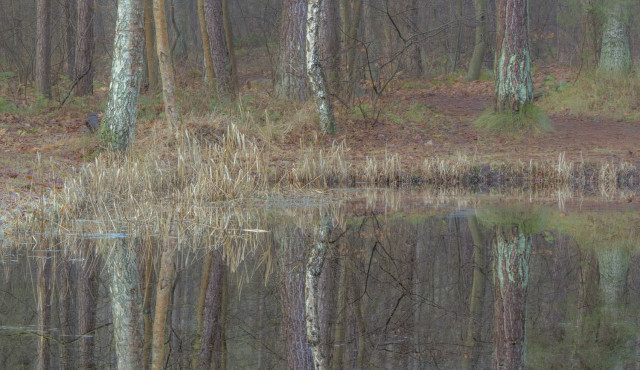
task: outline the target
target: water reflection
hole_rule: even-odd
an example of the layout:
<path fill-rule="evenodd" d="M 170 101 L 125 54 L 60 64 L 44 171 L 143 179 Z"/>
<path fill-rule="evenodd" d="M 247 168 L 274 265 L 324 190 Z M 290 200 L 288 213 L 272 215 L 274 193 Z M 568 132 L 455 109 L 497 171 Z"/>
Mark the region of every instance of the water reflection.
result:
<path fill-rule="evenodd" d="M 491 199 L 467 199 L 464 209 L 454 205 L 425 206 L 426 197 L 405 193 L 384 191 L 358 201 L 340 201 L 339 193 L 323 202 L 260 201 L 240 211 L 245 215 L 216 222 L 215 231 L 229 230 L 230 237 L 204 232 L 200 222 L 167 217 L 167 226 L 147 232 L 135 228 L 135 222 L 114 224 L 115 229 L 100 228 L 103 234 L 123 234 L 126 238 L 95 238 L 96 230 L 51 232 L 28 236 L 38 242 L 37 246 L 5 249 L 0 304 L 0 367 L 81 368 L 139 367 L 152 365 L 156 368 L 323 368 L 331 369 L 408 368 L 628 368 L 640 365 L 638 318 L 640 298 L 640 266 L 637 252 L 640 217 L 633 205 L 601 203 L 581 208 L 563 201 L 563 208 Z"/>

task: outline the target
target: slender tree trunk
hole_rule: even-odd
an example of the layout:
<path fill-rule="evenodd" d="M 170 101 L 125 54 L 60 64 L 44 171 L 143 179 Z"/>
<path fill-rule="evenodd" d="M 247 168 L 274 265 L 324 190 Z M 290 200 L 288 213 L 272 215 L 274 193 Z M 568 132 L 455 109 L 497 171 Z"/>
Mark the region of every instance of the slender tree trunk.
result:
<path fill-rule="evenodd" d="M 116 27 L 110 87 L 106 110 L 100 128 L 99 135 L 103 143 L 112 145 L 116 150 L 125 150 L 132 144 L 135 134 L 135 125 L 137 114 L 137 108 L 143 64 L 142 52 L 143 34 L 143 11 L 140 0 L 118 0 L 118 15 Z"/>
<path fill-rule="evenodd" d="M 64 5 L 64 11 L 65 25 L 66 47 L 67 75 L 71 80 L 75 75 L 75 59 L 76 37 L 77 11 L 77 7 L 76 0 L 65 0 Z"/>
<path fill-rule="evenodd" d="M 323 15 L 321 12 L 322 6 L 322 0 L 309 0 L 308 9 L 306 36 L 307 41 L 306 46 L 306 54 L 307 72 L 310 83 L 315 96 L 321 131 L 326 134 L 333 134 L 337 132 L 332 106 L 327 89 L 326 77 L 320 61 L 320 43 L 319 36 Z"/>
<path fill-rule="evenodd" d="M 203 334 L 204 310 L 206 302 L 206 297 L 214 256 L 214 251 L 207 252 L 207 254 L 203 263 L 202 270 L 202 278 L 201 276 L 198 304 L 196 310 L 196 320 L 197 324 L 196 335 L 196 339 L 193 345 L 193 349 L 192 368 L 195 368 L 200 355 Z"/>
<path fill-rule="evenodd" d="M 605 20 L 603 28 L 601 51 L 599 65 L 600 70 L 617 73 L 627 72 L 631 69 L 632 63 L 629 42 L 629 1 L 625 0 L 604 0 L 605 10 Z"/>
<path fill-rule="evenodd" d="M 209 83 L 213 83 L 214 79 L 214 72 L 211 51 L 209 36 L 207 30 L 207 25 L 205 20 L 204 5 L 204 0 L 197 0 L 198 13 L 198 17 L 200 26 L 200 30 L 202 39 L 204 56 L 205 72 L 205 81 Z"/>
<path fill-rule="evenodd" d="M 420 46 L 414 38 L 419 32 L 419 5 L 418 0 L 409 0 L 409 12 L 408 16 L 409 20 L 409 34 L 407 37 L 412 45 L 410 45 L 409 55 L 410 63 L 410 72 L 415 77 L 419 77 L 423 75 L 422 55 Z"/>
<path fill-rule="evenodd" d="M 533 96 L 531 69 L 531 63 L 528 39 L 529 35 L 528 0 L 496 0 L 496 22 L 497 26 L 496 49 L 495 82 L 495 112 L 518 112 L 526 105 L 532 102 Z"/>
<path fill-rule="evenodd" d="M 77 82 L 75 89 L 75 96 L 83 96 L 93 94 L 93 26 L 94 0 L 78 0 L 78 11 L 76 51 L 75 74 L 75 78 Z"/>
<path fill-rule="evenodd" d="M 592 319 L 598 305 L 598 293 L 599 283 L 598 260 L 595 252 L 586 248 L 581 248 L 581 253 L 579 267 L 579 276 L 578 311 L 576 320 L 577 336 L 576 343 L 574 347 L 569 366 L 573 368 L 588 368 L 589 364 L 584 355 L 592 348 L 597 346 L 596 342 L 598 338 L 598 321 Z"/>
<path fill-rule="evenodd" d="M 332 368 L 335 370 L 339 370 L 344 368 L 344 358 L 346 342 L 347 310 L 347 298 L 348 294 L 347 290 L 348 284 L 347 274 L 346 257 L 343 256 L 339 261 L 340 265 L 339 269 L 340 273 L 340 278 L 338 286 L 337 301 L 337 314 L 336 323 L 334 327 L 334 348 L 332 358 Z"/>
<path fill-rule="evenodd" d="M 481 233 L 477 218 L 474 214 L 467 217 L 473 240 L 473 264 L 471 296 L 470 295 L 469 320 L 465 340 L 465 344 L 462 369 L 472 369 L 477 360 L 478 347 L 481 342 L 482 316 L 482 311 L 485 293 L 486 263 L 484 238 Z"/>
<path fill-rule="evenodd" d="M 110 278 L 109 287 L 111 299 L 111 308 L 113 319 L 113 327 L 118 369 L 139 369 L 143 367 L 142 355 L 143 345 L 143 336 L 142 301 L 135 249 L 127 245 L 127 238 L 103 242 L 102 251 L 103 258 L 108 264 L 107 270 Z M 120 0 L 119 6 L 123 5 L 124 0 Z"/>
<path fill-rule="evenodd" d="M 37 370 L 46 370 L 51 368 L 50 345 L 49 341 L 51 324 L 51 279 L 52 261 L 50 258 L 50 254 L 45 251 L 38 254 L 38 283 L 37 287 L 38 297 L 38 332 L 40 336 L 38 337 Z"/>
<path fill-rule="evenodd" d="M 340 60 L 339 41 L 339 31 L 337 27 L 339 20 L 338 7 L 337 9 L 338 0 L 322 0 L 322 6 L 321 13 L 325 15 L 321 16 L 320 32 L 319 36 L 320 40 L 320 54 L 322 63 L 326 72 L 328 88 L 330 92 L 335 93 L 339 90 L 339 84 L 338 69 Z"/>
<path fill-rule="evenodd" d="M 454 60 L 453 65 L 452 72 L 455 73 L 459 65 L 462 46 L 463 34 L 463 25 L 462 21 L 463 13 L 463 0 L 456 0 L 456 4 L 455 15 L 457 25 L 455 31 L 455 47 Z"/>
<path fill-rule="evenodd" d="M 146 369 L 151 362 L 152 345 L 153 337 L 153 320 L 151 306 L 153 291 L 153 263 L 152 252 L 149 250 L 145 250 L 143 257 L 144 271 L 142 275 L 143 286 L 142 287 L 143 293 L 142 312 L 144 325 L 143 348 L 142 361 Z"/>
<path fill-rule="evenodd" d="M 92 369 L 96 368 L 94 352 L 95 342 L 95 335 L 94 331 L 96 327 L 98 288 L 98 274 L 97 257 L 92 243 L 87 242 L 83 243 L 86 252 L 85 260 L 80 270 L 78 280 L 78 331 L 80 335 L 79 344 L 79 356 L 78 367 L 82 369 Z"/>
<path fill-rule="evenodd" d="M 515 225 L 510 228 L 499 226 L 495 228 L 495 238 L 493 246 L 494 300 L 494 342 L 493 365 L 494 369 L 524 369 L 526 346 L 526 299 L 529 274 L 529 259 L 531 251 L 531 237 L 526 235 Z"/>
<path fill-rule="evenodd" d="M 233 32 L 232 25 L 230 17 L 230 13 L 228 5 L 228 0 L 222 0 L 223 17 L 223 21 L 225 33 L 225 37 L 226 43 L 228 49 L 229 57 L 229 62 L 231 66 L 231 82 L 234 86 L 234 90 L 237 90 L 238 86 L 238 82 L 237 67 L 235 56 L 235 49 L 233 43 Z"/>
<path fill-rule="evenodd" d="M 74 312 L 72 309 L 74 298 L 75 287 L 73 285 L 73 266 L 69 260 L 69 256 L 62 253 L 62 258 L 57 261 L 57 270 L 56 277 L 58 296 L 60 339 L 59 346 L 60 350 L 59 365 L 60 369 L 74 369 L 73 343 L 71 339 L 74 334 Z"/>
<path fill-rule="evenodd" d="M 235 99 L 237 92 L 236 87 L 233 82 L 233 67 L 229 53 L 224 25 L 223 14 L 222 0 L 205 0 L 204 7 L 206 22 L 212 55 L 217 91 L 220 97 L 227 99 Z"/>
<path fill-rule="evenodd" d="M 276 73 L 275 92 L 277 97 L 285 100 L 303 102 L 308 98 L 308 95 L 305 48 L 305 35 L 307 16 L 307 0 L 284 0 L 283 7 L 279 44 L 279 62 L 276 68 Z"/>
<path fill-rule="evenodd" d="M 154 0 L 153 6 L 156 36 L 156 45 L 162 83 L 165 118 L 173 131 L 176 131 L 179 124 L 179 113 L 175 98 L 175 79 L 172 61 L 171 52 L 169 48 L 165 9 L 165 4 L 164 0 Z"/>
<path fill-rule="evenodd" d="M 154 370 L 162 370 L 165 360 L 165 345 L 167 314 L 169 306 L 170 294 L 172 291 L 174 275 L 174 257 L 175 249 L 168 246 L 164 246 L 161 259 L 161 265 L 157 280 L 156 295 L 155 312 L 153 328 L 153 339 L 152 364 L 151 368 Z"/>
<path fill-rule="evenodd" d="M 221 249 L 211 251 L 213 259 L 211 263 L 204 308 L 203 317 L 201 344 L 201 349 L 198 362 L 197 369 L 203 370 L 211 368 L 218 369 L 222 369 L 223 357 L 223 348 L 224 334 L 222 329 L 223 285 L 225 266 Z"/>
<path fill-rule="evenodd" d="M 346 0 L 340 0 L 340 15 L 342 24 L 343 38 L 343 48 L 346 52 L 342 63 L 345 67 L 345 75 L 342 80 L 348 81 L 344 86 L 346 91 L 345 92 L 348 101 L 352 101 L 355 88 L 356 82 L 356 58 L 358 35 L 362 13 L 363 4 L 363 0 L 357 0 L 353 3 Z"/>
<path fill-rule="evenodd" d="M 481 72 L 485 51 L 487 44 L 487 21 L 486 0 L 474 0 L 475 14 L 475 44 L 467 75 L 467 81 L 474 81 L 479 79 Z"/>
<path fill-rule="evenodd" d="M 35 79 L 37 93 L 47 98 L 51 98 L 51 0 L 37 0 L 36 44 Z"/>
<path fill-rule="evenodd" d="M 353 270 L 350 271 L 350 282 L 348 283 L 351 296 L 351 302 L 357 326 L 358 341 L 357 352 L 357 369 L 360 370 L 369 368 L 370 366 L 368 359 L 366 344 L 366 329 L 364 317 L 362 310 L 362 296 L 359 283 L 355 276 Z"/>
<path fill-rule="evenodd" d="M 144 24 L 146 61 L 147 71 L 147 76 L 150 90 L 154 92 L 157 88 L 158 78 L 158 71 L 157 56 L 155 46 L 154 20 L 153 13 L 153 0 L 142 0 L 144 3 Z"/>

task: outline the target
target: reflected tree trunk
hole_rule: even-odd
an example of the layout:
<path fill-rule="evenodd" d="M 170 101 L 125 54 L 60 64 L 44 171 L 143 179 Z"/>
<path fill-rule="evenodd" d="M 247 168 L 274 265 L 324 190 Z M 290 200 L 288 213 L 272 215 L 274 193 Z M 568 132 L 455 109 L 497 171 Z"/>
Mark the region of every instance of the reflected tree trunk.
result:
<path fill-rule="evenodd" d="M 521 227 L 515 226 L 496 226 L 493 245 L 494 303 L 494 341 L 493 364 L 494 369 L 523 369 L 525 362 L 526 338 L 526 298 L 529 273 L 529 259 L 531 251 L 531 236 L 525 235 Z"/>
<path fill-rule="evenodd" d="M 152 364 L 151 368 L 154 370 L 162 370 L 165 360 L 165 345 L 167 314 L 169 307 L 170 298 L 172 291 L 174 276 L 174 257 L 175 249 L 165 245 L 162 253 L 160 270 L 158 275 L 156 291 L 155 313 L 153 327 Z"/>
<path fill-rule="evenodd" d="M 212 257 L 203 313 L 201 348 L 198 361 L 197 368 L 203 370 L 211 368 L 218 369 L 222 369 L 224 350 L 224 345 L 223 343 L 225 334 L 222 329 L 223 293 L 224 276 L 226 268 L 223 259 L 222 249 L 211 250 Z"/>
<path fill-rule="evenodd" d="M 97 311 L 98 285 L 99 280 L 97 258 L 94 244 L 89 241 L 84 241 L 83 246 L 86 254 L 85 260 L 80 269 L 78 279 L 78 331 L 80 335 L 79 344 L 79 356 L 78 367 L 84 369 L 91 369 L 96 368 L 94 352 L 95 342 L 95 334 Z"/>
<path fill-rule="evenodd" d="M 37 369 L 44 370 L 51 368 L 51 354 L 49 341 L 51 324 L 51 288 L 52 260 L 49 251 L 43 251 L 38 253 L 38 268 L 37 291 L 38 331 Z"/>
<path fill-rule="evenodd" d="M 137 265 L 137 258 L 135 249 L 128 245 L 126 237 L 119 240 L 104 241 L 102 247 L 102 255 L 108 266 L 107 270 L 109 275 L 109 288 L 111 299 L 111 309 L 113 318 L 114 338 L 118 369 L 138 369 L 143 367 L 142 357 L 143 343 L 143 324 L 141 308 L 142 300 Z"/>
<path fill-rule="evenodd" d="M 142 360 L 146 368 L 151 362 L 152 345 L 153 335 L 153 321 L 151 304 L 153 293 L 153 265 L 152 250 L 146 250 L 143 252 L 144 257 L 142 269 L 142 281 L 144 285 L 142 287 L 143 295 L 142 310 L 144 326 L 144 336 Z"/>
<path fill-rule="evenodd" d="M 362 296 L 359 283 L 354 272 L 355 268 L 349 268 L 349 275 L 350 277 L 348 282 L 350 294 L 350 304 L 352 305 L 357 327 L 357 370 L 366 369 L 370 366 L 366 349 L 366 327 L 364 317 L 362 313 Z"/>
<path fill-rule="evenodd" d="M 196 339 L 193 344 L 193 349 L 192 366 L 194 369 L 197 365 L 201 348 L 203 332 L 204 313 L 204 309 L 206 301 L 206 297 L 212 266 L 214 259 L 214 249 L 206 254 L 205 259 L 203 263 L 198 300 L 198 304 L 196 308 Z"/>
<path fill-rule="evenodd" d="M 339 259 L 339 264 L 338 268 L 340 276 L 338 287 L 336 310 L 337 314 L 336 322 L 334 328 L 334 337 L 333 341 L 334 347 L 332 358 L 332 368 L 335 370 L 344 369 L 344 360 L 346 341 L 346 331 L 347 321 L 346 317 L 347 305 L 347 285 L 348 287 L 347 280 L 346 257 L 342 255 Z"/>
<path fill-rule="evenodd" d="M 485 252 L 485 243 L 476 215 L 471 215 L 467 217 L 473 240 L 473 260 L 472 285 L 470 297 L 469 314 L 469 320 L 467 328 L 463 358 L 463 369 L 472 369 L 478 358 L 478 347 L 481 340 L 482 318 L 482 311 L 485 293 L 486 263 Z"/>
<path fill-rule="evenodd" d="M 583 250 L 581 253 L 581 259 L 579 265 L 579 276 L 580 280 L 579 285 L 578 306 L 577 321 L 576 326 L 578 333 L 576 334 L 577 339 L 570 365 L 574 368 L 587 368 L 588 364 L 583 358 L 583 352 L 591 347 L 597 338 L 598 324 L 593 319 L 593 315 L 596 311 L 598 304 L 598 290 L 599 282 L 598 265 L 596 253 L 592 250 Z"/>
<path fill-rule="evenodd" d="M 57 267 L 56 278 L 58 295 L 59 323 L 60 338 L 59 347 L 60 351 L 59 362 L 60 369 L 71 369 L 75 368 L 74 362 L 72 337 L 74 333 L 74 312 L 72 309 L 75 297 L 74 296 L 75 291 L 74 286 L 73 267 L 69 259 L 70 258 L 66 253 L 62 253 L 62 258 L 56 261 L 56 269 Z"/>

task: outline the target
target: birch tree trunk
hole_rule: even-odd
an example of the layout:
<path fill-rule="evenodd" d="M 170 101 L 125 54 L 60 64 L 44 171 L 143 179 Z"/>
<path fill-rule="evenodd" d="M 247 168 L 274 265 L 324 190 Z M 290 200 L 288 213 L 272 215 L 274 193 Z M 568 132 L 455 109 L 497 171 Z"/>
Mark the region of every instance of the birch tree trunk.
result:
<path fill-rule="evenodd" d="M 305 40 L 308 0 L 285 0 L 283 4 L 281 27 L 280 31 L 279 60 L 276 70 L 275 92 L 277 97 L 285 100 L 303 102 L 308 98 L 307 75 L 306 71 Z"/>
<path fill-rule="evenodd" d="M 164 0 L 153 0 L 153 7 L 156 36 L 156 46 L 162 85 L 165 118 L 171 130 L 175 132 L 179 124 L 179 113 L 175 98 L 175 81 L 174 70 L 172 62 L 171 51 L 169 47 L 165 9 L 165 4 Z"/>
<path fill-rule="evenodd" d="M 487 26 L 486 0 L 474 0 L 475 14 L 475 44 L 471 60 L 470 60 L 468 72 L 466 77 L 467 81 L 474 81 L 479 79 L 481 72 L 485 50 L 487 45 L 487 34 L 486 36 Z"/>
<path fill-rule="evenodd" d="M 138 266 L 136 253 L 134 249 L 127 245 L 127 238 L 103 242 L 102 251 L 103 258 L 108 264 L 108 272 L 110 280 L 109 287 L 113 320 L 114 339 L 116 350 L 117 364 L 119 369 L 138 369 L 143 368 L 142 354 L 143 346 L 143 323 L 141 306 L 142 302 L 138 272 Z M 121 6 L 125 0 L 120 0 Z"/>
<path fill-rule="evenodd" d="M 94 8 L 93 10 L 94 0 L 78 0 L 77 15 L 78 13 L 77 26 L 75 73 L 75 78 L 77 82 L 75 89 L 75 96 L 83 96 L 93 94 L 93 19 Z"/>
<path fill-rule="evenodd" d="M 126 150 L 132 143 L 135 135 L 135 126 L 139 93 L 143 64 L 142 56 L 143 34 L 143 12 L 140 0 L 119 0 L 111 75 L 111 79 L 106 110 L 99 133 L 102 142 L 122 151 Z"/>
<path fill-rule="evenodd" d="M 328 94 L 325 74 L 320 61 L 320 44 L 319 31 L 323 16 L 321 12 L 322 6 L 322 0 L 309 0 L 308 7 L 306 34 L 306 52 L 307 74 L 315 97 L 319 118 L 320 128 L 323 133 L 328 134 L 333 134 L 337 132 L 336 128 L 332 105 Z"/>
<path fill-rule="evenodd" d="M 495 90 L 494 103 L 496 112 L 518 112 L 527 104 L 533 101 L 533 94 L 531 70 L 531 63 L 528 38 L 529 36 L 528 0 L 496 0 L 496 18 L 497 30 L 496 43 Z"/>
<path fill-rule="evenodd" d="M 51 10 L 51 0 L 37 0 L 36 42 L 35 69 L 35 75 L 36 89 L 37 93 L 47 98 L 51 99 Z"/>
<path fill-rule="evenodd" d="M 599 65 L 599 69 L 604 71 L 617 73 L 628 72 L 632 66 L 632 60 L 630 51 L 628 27 L 629 29 L 629 1 L 625 0 L 608 0 L 604 1 L 605 9 L 605 21 L 603 27 L 602 41 Z"/>
<path fill-rule="evenodd" d="M 200 29 L 203 46 L 204 57 L 205 71 L 205 81 L 210 84 L 214 82 L 214 73 L 209 36 L 207 30 L 207 25 L 205 20 L 204 5 L 204 0 L 197 0 L 198 13 L 198 17 L 200 25 Z"/>
<path fill-rule="evenodd" d="M 224 25 L 223 14 L 222 0 L 205 0 L 204 5 L 205 16 L 213 62 L 213 67 L 215 75 L 217 92 L 221 98 L 230 99 L 235 99 L 237 92 L 237 88 L 233 82 L 233 68 L 229 52 Z"/>

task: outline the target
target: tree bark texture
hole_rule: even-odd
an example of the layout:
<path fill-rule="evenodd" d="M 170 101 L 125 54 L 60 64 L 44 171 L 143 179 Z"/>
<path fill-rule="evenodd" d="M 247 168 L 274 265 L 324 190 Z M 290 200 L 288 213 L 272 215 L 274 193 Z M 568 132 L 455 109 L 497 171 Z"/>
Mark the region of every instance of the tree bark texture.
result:
<path fill-rule="evenodd" d="M 339 21 L 338 4 L 338 0 L 323 0 L 321 6 L 321 13 L 322 13 L 319 38 L 320 38 L 320 57 L 326 73 L 328 89 L 333 93 L 337 92 L 339 88 L 339 83 L 338 70 L 340 59 L 339 31 L 337 26 Z"/>
<path fill-rule="evenodd" d="M 409 25 L 408 29 L 409 33 L 406 37 L 409 41 L 411 43 L 409 51 L 409 66 L 410 72 L 413 77 L 420 77 L 423 73 L 422 54 L 420 45 L 413 38 L 420 32 L 418 27 L 419 21 L 419 4 L 418 0 L 409 0 L 408 8 L 410 13 L 408 15 Z"/>
<path fill-rule="evenodd" d="M 308 258 L 306 267 L 305 288 L 306 331 L 307 340 L 311 348 L 315 370 L 327 369 L 326 355 L 323 353 L 321 343 L 321 330 L 318 309 L 320 296 L 319 289 L 319 283 L 327 251 L 330 247 L 329 242 L 329 237 L 333 226 L 330 218 L 323 221 L 319 228 L 317 235 L 317 239 L 312 247 Z M 310 0 L 310 8 L 319 4 L 312 4 Z"/>
<path fill-rule="evenodd" d="M 363 0 L 357 0 L 353 3 L 346 0 L 339 0 L 340 4 L 339 9 L 342 26 L 343 37 L 342 48 L 347 51 L 343 55 L 342 65 L 344 65 L 345 71 L 344 75 L 342 79 L 347 81 L 344 92 L 348 101 L 352 100 L 355 89 L 357 83 L 356 78 L 356 47 L 358 39 L 358 32 L 362 16 Z"/>
<path fill-rule="evenodd" d="M 202 329 L 201 346 L 197 369 L 203 370 L 211 368 L 218 369 L 222 369 L 224 342 L 223 324 L 222 322 L 223 316 L 222 312 L 223 306 L 223 286 L 225 270 L 225 266 L 221 248 L 211 251 L 213 258 L 211 262 L 204 308 Z"/>
<path fill-rule="evenodd" d="M 51 0 L 37 0 L 36 44 L 35 67 L 35 75 L 36 89 L 37 93 L 47 98 L 51 98 Z"/>
<path fill-rule="evenodd" d="M 235 99 L 237 93 L 236 88 L 233 83 L 233 66 L 232 66 L 226 39 L 226 35 L 224 26 L 222 0 L 205 0 L 204 5 L 205 16 L 213 62 L 213 67 L 216 80 L 216 86 L 218 94 L 221 98 L 230 99 Z"/>
<path fill-rule="evenodd" d="M 531 63 L 528 39 L 529 35 L 528 0 L 496 0 L 496 22 L 497 26 L 496 43 L 495 88 L 495 94 L 494 99 L 496 112 L 518 112 L 527 104 L 533 101 L 533 94 L 531 70 Z"/>
<path fill-rule="evenodd" d="M 306 24 L 306 54 L 307 72 L 310 84 L 314 93 L 319 117 L 320 128 L 323 133 L 328 134 L 332 134 L 336 133 L 336 127 L 332 104 L 331 103 L 327 88 L 326 76 L 322 67 L 320 57 L 320 26 L 322 22 L 323 15 L 321 11 L 322 7 L 322 0 L 308 0 L 308 14 Z"/>
<path fill-rule="evenodd" d="M 127 238 L 104 242 L 102 253 L 104 260 L 108 261 L 109 287 L 113 320 L 114 342 L 115 342 L 117 363 L 119 369 L 138 369 L 143 368 L 142 356 L 143 344 L 143 325 L 141 304 L 142 304 L 137 258 L 135 250 L 127 245 Z M 124 0 L 119 0 L 121 6 Z"/>
<path fill-rule="evenodd" d="M 599 65 L 599 69 L 604 71 L 618 73 L 627 72 L 631 69 L 632 63 L 629 41 L 629 9 L 627 0 L 608 0 L 604 1 L 605 13 L 605 20 L 603 27 L 602 41 Z"/>
<path fill-rule="evenodd" d="M 237 66 L 235 56 L 235 49 L 233 43 L 233 32 L 228 3 L 228 0 L 222 0 L 223 17 L 223 21 L 225 33 L 225 38 L 229 56 L 229 62 L 231 66 L 231 82 L 235 92 L 238 88 L 238 83 Z"/>
<path fill-rule="evenodd" d="M 204 5 L 204 0 L 197 0 L 198 13 L 198 17 L 200 25 L 200 29 L 203 46 L 204 57 L 205 71 L 205 81 L 210 84 L 214 82 L 214 73 L 212 57 L 211 52 L 210 42 L 207 30 L 207 25 L 205 20 Z"/>
<path fill-rule="evenodd" d="M 475 43 L 473 53 L 469 63 L 469 67 L 466 79 L 469 81 L 474 81 L 479 79 L 481 72 L 485 52 L 487 45 L 487 21 L 486 0 L 474 0 L 475 14 Z"/>
<path fill-rule="evenodd" d="M 93 28 L 94 0 L 78 0 L 78 10 L 76 47 L 75 76 L 77 83 L 75 89 L 75 96 L 83 96 L 93 94 L 93 51 L 94 47 L 93 38 Z"/>
<path fill-rule="evenodd" d="M 171 54 L 169 47 L 165 9 L 165 0 L 153 0 L 153 8 L 156 36 L 156 47 L 162 84 L 165 118 L 171 129 L 176 132 L 179 123 L 179 113 L 175 98 L 175 77 Z"/>
<path fill-rule="evenodd" d="M 293 225 L 283 225 L 274 230 L 274 236 L 279 244 L 278 254 L 279 264 L 279 283 L 282 312 L 282 323 L 281 327 L 284 344 L 284 349 L 287 367 L 291 369 L 312 369 L 314 365 L 310 346 L 307 340 L 305 318 L 305 263 L 304 258 L 306 246 L 303 231 Z"/>
<path fill-rule="evenodd" d="M 280 28 L 279 62 L 276 67 L 276 73 L 275 92 L 277 97 L 284 100 L 302 102 L 308 98 L 307 74 L 306 72 L 305 39 L 307 15 L 307 8 L 308 0 L 285 0 L 283 4 L 282 17 Z"/>
<path fill-rule="evenodd" d="M 49 339 L 50 334 L 49 330 L 51 327 L 51 287 L 52 263 L 51 255 L 45 251 L 38 254 L 38 278 L 37 291 L 38 331 L 39 335 L 38 340 L 37 365 L 37 370 L 48 370 L 51 366 L 51 355 Z"/>
<path fill-rule="evenodd" d="M 81 336 L 79 340 L 79 360 L 78 367 L 84 369 L 91 369 L 96 368 L 94 353 L 95 343 L 95 333 L 93 332 L 96 326 L 98 289 L 98 273 L 97 258 L 95 253 L 93 244 L 86 242 L 84 244 L 86 253 L 85 260 L 79 272 L 78 283 L 78 331 Z"/>
<path fill-rule="evenodd" d="M 64 6 L 66 49 L 67 75 L 71 80 L 75 75 L 75 59 L 76 37 L 77 11 L 77 5 L 76 0 L 65 0 Z"/>
<path fill-rule="evenodd" d="M 158 80 L 158 66 L 156 57 L 154 25 L 153 8 L 153 0 L 142 0 L 144 3 L 144 22 L 145 44 L 146 62 L 148 83 L 150 91 L 156 91 Z"/>
<path fill-rule="evenodd" d="M 150 367 L 154 370 L 162 370 L 165 362 L 165 344 L 167 316 L 174 277 L 174 257 L 175 249 L 165 245 L 162 253 L 160 271 L 159 270 L 156 292 L 155 314 L 153 326 L 152 366 Z"/>
<path fill-rule="evenodd" d="M 135 126 L 143 63 L 142 52 L 143 38 L 143 12 L 140 0 L 119 0 L 111 75 L 107 106 L 99 134 L 103 143 L 112 145 L 115 149 L 125 150 L 132 144 L 135 134 Z"/>
<path fill-rule="evenodd" d="M 531 237 L 526 235 L 516 226 L 510 227 L 496 227 L 493 245 L 494 303 L 494 350 L 493 355 L 494 369 L 524 369 L 526 344 L 526 298 L 529 273 L 529 259 L 531 252 Z"/>
<path fill-rule="evenodd" d="M 60 328 L 59 343 L 60 354 L 59 359 L 59 365 L 61 369 L 71 369 L 75 368 L 74 364 L 73 347 L 73 341 L 69 338 L 73 338 L 74 333 L 75 313 L 72 309 L 74 302 L 75 291 L 73 284 L 74 280 L 73 271 L 73 266 L 69 259 L 68 255 L 62 253 L 62 258 L 57 261 L 56 266 L 57 270 L 56 275 L 56 279 L 58 295 L 58 304 Z"/>

